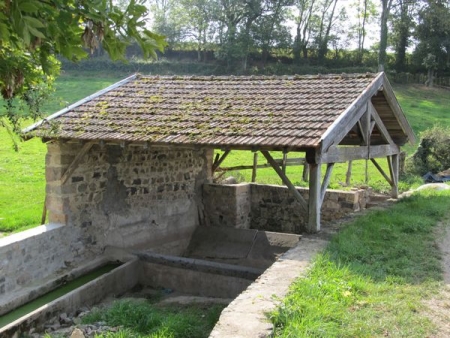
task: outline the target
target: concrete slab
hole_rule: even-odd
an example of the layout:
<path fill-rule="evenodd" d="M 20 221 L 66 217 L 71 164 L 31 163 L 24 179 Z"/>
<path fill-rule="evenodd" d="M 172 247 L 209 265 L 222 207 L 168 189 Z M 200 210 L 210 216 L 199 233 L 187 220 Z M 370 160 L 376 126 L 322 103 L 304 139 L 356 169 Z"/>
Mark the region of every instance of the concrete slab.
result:
<path fill-rule="evenodd" d="M 193 235 L 189 246 L 185 256 L 216 261 L 257 268 L 266 269 L 280 256 L 285 252 L 296 245 L 301 238 L 300 235 L 269 232 L 250 229 L 240 229 L 220 227 L 198 227 Z"/>
<path fill-rule="evenodd" d="M 269 337 L 273 328 L 271 323 L 267 319 L 266 314 L 276 308 L 289 290 L 289 287 L 295 279 L 302 276 L 307 272 L 311 259 L 319 252 L 323 250 L 328 242 L 321 239 L 308 238 L 308 239 L 303 238 L 296 246 L 285 253 L 251 285 L 234 300 L 222 313 L 218 322 L 211 333 L 209 338 L 221 338 L 225 337 L 244 338 Z"/>

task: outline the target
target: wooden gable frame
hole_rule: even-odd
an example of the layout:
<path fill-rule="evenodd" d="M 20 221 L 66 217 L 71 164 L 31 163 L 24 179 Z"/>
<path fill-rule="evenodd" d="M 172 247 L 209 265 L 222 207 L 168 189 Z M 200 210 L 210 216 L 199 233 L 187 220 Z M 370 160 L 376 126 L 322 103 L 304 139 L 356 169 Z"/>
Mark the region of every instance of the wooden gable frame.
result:
<path fill-rule="evenodd" d="M 401 109 L 396 100 L 394 94 L 384 73 L 380 73 L 371 84 L 341 115 L 328 129 L 322 136 L 320 145 L 315 148 L 305 149 L 307 162 L 309 170 L 309 197 L 307 201 L 301 196 L 280 166 L 272 157 L 268 150 L 258 149 L 264 156 L 291 192 L 301 208 L 308 213 L 308 222 L 307 226 L 308 232 L 320 232 L 320 211 L 331 176 L 334 164 L 363 159 L 370 160 L 381 174 L 391 186 L 391 197 L 398 198 L 399 159 L 400 147 L 407 139 L 411 143 L 415 143 L 415 136 Z M 382 93 L 395 117 L 397 125 L 401 128 L 402 136 L 393 138 L 379 113 L 372 102 L 372 98 Z M 389 173 L 385 173 L 376 158 L 387 158 Z M 213 170 L 217 169 L 228 154 L 229 148 L 221 157 L 217 157 L 213 166 Z M 326 170 L 322 179 L 322 166 L 326 163 Z"/>
<path fill-rule="evenodd" d="M 320 147 L 307 151 L 307 158 L 310 168 L 308 222 L 308 231 L 313 232 L 320 231 L 320 211 L 325 191 L 328 185 L 332 169 L 335 163 L 341 163 L 361 159 L 370 160 L 381 174 L 391 186 L 391 197 L 398 198 L 399 157 L 401 144 L 395 142 L 379 113 L 372 102 L 372 97 L 382 92 L 400 127 L 406 139 L 411 143 L 415 143 L 415 136 L 398 103 L 384 73 L 381 73 L 373 82 L 333 124 L 322 137 Z M 387 158 L 389 175 L 385 173 L 375 158 Z M 353 133 L 359 136 L 354 145 L 350 145 L 351 142 L 343 142 L 346 138 L 350 140 L 349 133 Z M 327 164 L 327 169 L 322 182 L 321 177 L 321 164 Z M 373 137 L 375 129 L 378 133 L 377 138 Z"/>

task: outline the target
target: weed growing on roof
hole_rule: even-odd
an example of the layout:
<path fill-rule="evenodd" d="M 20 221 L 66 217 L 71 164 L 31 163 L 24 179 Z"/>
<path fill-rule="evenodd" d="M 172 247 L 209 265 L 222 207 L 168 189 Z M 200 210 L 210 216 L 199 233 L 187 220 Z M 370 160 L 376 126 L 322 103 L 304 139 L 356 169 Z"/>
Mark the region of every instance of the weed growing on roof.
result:
<path fill-rule="evenodd" d="M 271 319 L 276 327 L 276 337 L 375 337 L 379 336 L 400 337 L 425 337 L 432 333 L 433 327 L 429 319 L 421 314 L 421 301 L 433 295 L 437 290 L 442 277 L 440 254 L 436 245 L 433 230 L 438 221 L 448 217 L 448 203 L 450 192 L 428 192 L 414 195 L 399 202 L 386 211 L 374 211 L 360 217 L 344 228 L 334 237 L 324 253 L 317 257 L 306 278 L 300 279 L 292 285 L 291 291 L 278 310 L 271 314 Z"/>

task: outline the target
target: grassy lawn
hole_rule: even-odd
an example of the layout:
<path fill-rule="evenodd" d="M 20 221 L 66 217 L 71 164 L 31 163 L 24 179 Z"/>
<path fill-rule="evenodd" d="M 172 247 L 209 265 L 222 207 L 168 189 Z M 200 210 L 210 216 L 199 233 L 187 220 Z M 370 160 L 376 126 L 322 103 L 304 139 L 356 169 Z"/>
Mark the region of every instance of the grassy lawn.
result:
<path fill-rule="evenodd" d="M 40 224 L 45 196 L 45 160 L 46 146 L 38 139 L 20 143 L 20 152 L 13 151 L 13 144 L 9 135 L 4 128 L 0 128 L 0 232 L 20 231 Z M 75 102 L 121 79 L 124 75 L 93 74 L 73 75 L 64 74 L 57 80 L 56 90 L 51 101 L 43 107 L 49 114 L 58 111 L 67 105 Z"/>
<path fill-rule="evenodd" d="M 223 305 L 200 304 L 186 305 L 173 304 L 164 306 L 156 304 L 150 300 L 137 300 L 130 299 L 126 300 L 119 300 L 113 303 L 111 307 L 96 310 L 83 317 L 83 323 L 87 323 L 103 322 L 110 326 L 114 327 L 121 326 L 118 332 L 111 332 L 95 336 L 99 338 L 192 338 L 199 338 L 208 337 L 219 317 L 224 307 Z"/>
<path fill-rule="evenodd" d="M 438 292 L 442 278 L 442 270 L 440 260 L 440 253 L 436 245 L 434 231 L 439 220 L 443 220 L 448 226 L 449 220 L 448 203 L 450 192 L 424 192 L 400 201 L 388 211 L 374 211 L 360 217 L 342 229 L 332 240 L 325 252 L 316 257 L 315 261 L 306 278 L 297 280 L 291 287 L 291 291 L 279 309 L 270 315 L 276 329 L 276 337 L 429 337 L 437 330 L 424 314 L 423 301 L 430 298 Z"/>
<path fill-rule="evenodd" d="M 28 227 L 39 225 L 42 212 L 44 197 L 44 171 L 45 145 L 38 140 L 32 140 L 20 144 L 20 153 L 14 153 L 9 136 L 4 129 L 0 127 L 0 231 L 6 232 L 23 230 Z M 445 111 L 450 105 L 450 96 L 448 91 L 441 89 L 430 90 L 421 86 L 400 86 L 395 88 L 397 96 L 415 131 L 419 132 L 438 123 L 445 125 L 450 125 L 450 116 Z M 45 111 L 50 114 L 111 84 L 127 76 L 129 74 L 116 74 L 79 72 L 62 74 L 56 84 L 56 92 L 51 100 L 45 107 Z M 365 170 L 365 161 L 354 161 L 353 165 L 351 186 L 364 186 L 368 185 L 381 192 L 388 192 L 390 187 L 370 162 L 368 166 L 368 179 L 366 183 Z M 251 164 L 253 160 L 253 153 L 236 151 L 231 153 L 221 166 L 227 167 Z M 344 183 L 347 169 L 347 164 L 338 164 L 334 167 L 330 188 L 337 189 L 346 188 Z M 256 181 L 260 183 L 281 184 L 281 181 L 271 168 L 258 170 Z M 308 184 L 301 181 L 302 167 L 298 166 L 287 167 L 287 173 L 295 185 L 304 186 Z M 420 180 L 409 177 L 399 182 L 401 191 L 420 184 Z M 251 170 L 228 173 L 243 181 L 251 181 Z M 290 153 L 289 158 L 304 157 L 302 153 Z M 266 162 L 264 158 L 260 153 L 258 161 L 261 165 Z M 414 147 L 405 147 L 410 155 L 414 151 Z M 282 158 L 281 153 L 273 153 L 274 158 Z M 386 170 L 386 161 L 379 161 Z"/>

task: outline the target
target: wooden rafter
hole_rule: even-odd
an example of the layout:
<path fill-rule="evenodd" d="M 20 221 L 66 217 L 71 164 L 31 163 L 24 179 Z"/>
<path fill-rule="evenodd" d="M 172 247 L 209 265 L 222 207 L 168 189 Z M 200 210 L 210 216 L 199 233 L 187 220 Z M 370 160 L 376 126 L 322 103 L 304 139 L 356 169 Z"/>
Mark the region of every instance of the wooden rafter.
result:
<path fill-rule="evenodd" d="M 378 114 L 372 103 L 370 101 L 369 106 L 369 111 L 371 116 L 375 122 L 380 132 L 382 137 L 387 143 L 391 144 L 395 144 L 390 135 L 384 124 Z"/>
<path fill-rule="evenodd" d="M 213 173 L 218 169 L 221 164 L 225 159 L 227 157 L 231 150 L 227 150 L 221 155 L 223 156 L 219 157 L 216 156 L 215 160 L 212 166 L 212 173 Z"/>
<path fill-rule="evenodd" d="M 301 195 L 289 179 L 283 172 L 278 164 L 272 157 L 268 151 L 261 151 L 261 152 L 277 173 L 284 183 L 292 193 L 296 199 L 305 211 L 309 210 L 308 209 L 307 203 L 305 199 Z"/>
<path fill-rule="evenodd" d="M 326 190 L 329 184 L 331 178 L 331 174 L 334 166 L 334 163 L 328 163 L 327 166 L 326 172 L 321 186 L 320 201 L 321 205 L 323 203 L 326 192 Z"/>
<path fill-rule="evenodd" d="M 374 158 L 371 158 L 371 161 L 382 175 L 391 186 L 391 188 L 394 184 L 394 183 L 384 171 Z"/>
<path fill-rule="evenodd" d="M 399 123 L 399 124 L 403 131 L 407 136 L 410 144 L 414 144 L 416 140 L 414 133 L 401 109 L 399 104 L 391 87 L 389 86 L 383 86 L 382 91 L 389 105 L 393 111 L 395 116 Z M 383 83 L 389 83 L 389 82 L 385 73 L 383 73 Z"/>
<path fill-rule="evenodd" d="M 343 163 L 352 160 L 375 158 L 388 156 L 400 153 L 398 145 L 393 145 L 387 144 L 389 145 L 364 146 L 354 147 L 337 147 L 333 146 L 325 153 L 320 157 L 320 162 L 325 163 Z"/>
<path fill-rule="evenodd" d="M 94 142 L 87 142 L 89 143 L 85 143 L 75 158 L 64 173 L 61 178 L 61 184 L 64 184 L 73 173 L 76 169 L 81 161 L 85 155 L 91 148 L 94 144 Z"/>

